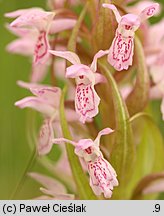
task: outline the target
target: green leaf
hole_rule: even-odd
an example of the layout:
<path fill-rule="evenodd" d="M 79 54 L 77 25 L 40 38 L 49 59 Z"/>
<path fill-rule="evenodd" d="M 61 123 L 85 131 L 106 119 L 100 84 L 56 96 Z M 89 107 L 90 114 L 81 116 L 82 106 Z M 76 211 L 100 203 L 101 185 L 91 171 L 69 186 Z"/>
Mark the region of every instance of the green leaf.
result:
<path fill-rule="evenodd" d="M 74 27 L 72 31 L 72 33 L 68 42 L 67 50 L 68 49 L 70 51 L 75 52 L 76 50 L 76 46 L 78 34 L 83 20 L 84 20 L 86 12 L 87 12 L 88 5 L 89 3 L 87 2 L 80 15 L 75 26 Z"/>
<path fill-rule="evenodd" d="M 110 72 L 104 64 L 100 63 L 100 67 L 102 68 L 103 72 L 107 79 L 108 83 L 111 88 L 114 106 L 115 114 L 116 129 L 115 136 L 115 142 L 113 146 L 113 149 L 111 153 L 111 157 L 110 160 L 112 165 L 116 171 L 118 176 L 119 183 L 119 187 L 114 190 L 114 197 L 115 199 L 122 198 L 126 199 L 126 192 L 125 188 L 129 181 L 131 175 L 133 171 L 133 167 L 135 156 L 135 151 L 134 146 L 132 140 L 132 130 L 131 126 L 129 122 L 129 115 L 125 104 L 121 96 L 116 83 Z"/>
<path fill-rule="evenodd" d="M 148 102 L 149 97 L 149 75 L 147 69 L 146 62 L 142 45 L 138 37 L 136 35 L 135 40 L 135 55 L 137 63 L 137 75 L 136 82 L 135 86 L 133 90 L 128 97 L 126 101 L 129 113 L 131 116 L 137 113 L 142 111 L 144 109 Z M 139 103 L 136 103 L 137 102 Z"/>
<path fill-rule="evenodd" d="M 74 148 L 71 144 L 67 143 L 66 146 L 67 154 L 72 171 L 73 176 L 75 180 L 77 186 L 77 190 L 79 194 L 80 199 L 88 200 L 92 199 L 93 200 L 97 199 L 97 198 L 94 194 L 90 186 L 89 185 L 89 180 L 83 170 L 80 163 L 79 159 L 74 152 Z M 64 109 L 64 99 L 66 91 L 66 88 L 64 88 L 63 93 L 61 98 L 60 107 L 60 116 L 62 129 L 64 137 L 70 140 L 73 140 L 70 133 L 68 125 L 66 119 Z"/>
<path fill-rule="evenodd" d="M 147 175 L 148 175 L 155 172 L 159 172 L 163 170 L 164 170 L 164 147 L 163 138 L 158 127 L 156 125 L 152 118 L 147 114 L 142 113 L 138 113 L 130 120 L 132 123 L 137 138 L 136 142 L 137 150 L 136 154 L 137 158 L 136 162 L 134 166 L 134 170 L 133 174 L 132 179 L 129 185 L 129 194 L 133 190 L 141 179 Z"/>

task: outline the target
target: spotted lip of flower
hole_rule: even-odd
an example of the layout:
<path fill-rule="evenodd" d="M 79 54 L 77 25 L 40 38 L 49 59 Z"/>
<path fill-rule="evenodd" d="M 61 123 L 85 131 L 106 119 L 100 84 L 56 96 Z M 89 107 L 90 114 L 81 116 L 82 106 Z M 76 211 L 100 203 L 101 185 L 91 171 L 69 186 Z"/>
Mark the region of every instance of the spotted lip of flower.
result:
<path fill-rule="evenodd" d="M 88 66 L 80 64 L 81 65 L 73 65 L 67 68 L 66 75 L 66 77 L 71 78 L 75 78 L 77 86 L 76 85 L 75 102 L 75 108 L 77 113 L 79 113 L 81 122 L 86 123 L 84 122 L 88 119 L 86 118 L 93 119 L 91 118 L 98 114 L 98 106 L 100 102 L 100 99 L 97 94 L 94 88 L 95 80 L 95 75 Z"/>
<path fill-rule="evenodd" d="M 64 52 L 60 51 L 51 51 L 50 49 L 50 53 L 57 56 L 64 58 L 71 62 L 73 65 L 67 68 L 66 73 L 66 77 L 69 78 L 75 78 L 77 86 L 76 85 L 75 102 L 75 108 L 80 117 L 80 122 L 85 123 L 87 119 L 91 119 L 98 114 L 98 108 L 100 101 L 100 99 L 96 92 L 94 88 L 94 85 L 100 82 L 103 82 L 103 79 L 101 75 L 97 73 L 95 73 L 97 69 L 97 59 L 101 57 L 106 54 L 106 53 L 100 50 L 94 57 L 92 64 L 89 66 L 82 64 L 81 63 L 79 58 L 75 53 L 67 51 Z"/>
<path fill-rule="evenodd" d="M 49 57 L 49 53 L 48 52 L 49 48 L 49 44 L 47 36 L 49 29 L 51 23 L 52 23 L 54 15 L 56 15 L 52 12 L 46 12 L 43 10 L 38 8 L 34 9 L 26 9 L 18 11 L 12 14 L 9 13 L 8 16 L 14 15 L 17 17 L 10 25 L 11 27 L 20 28 L 25 28 L 25 27 L 33 29 L 35 28 L 39 31 L 35 34 L 37 34 L 37 38 L 34 50 L 34 64 L 45 64 Z"/>
<path fill-rule="evenodd" d="M 117 71 L 120 71 L 124 69 L 126 70 L 132 65 L 134 52 L 134 34 L 136 30 L 140 27 L 142 21 L 143 21 L 154 15 L 157 10 L 159 6 L 158 2 L 153 4 L 147 7 L 142 11 L 141 11 L 140 15 L 128 14 L 121 16 L 119 12 L 115 6 L 111 4 L 104 4 L 102 5 L 103 7 L 111 9 L 115 15 L 116 19 L 118 23 L 118 27 L 115 34 L 115 37 L 109 50 L 108 61 Z"/>
<path fill-rule="evenodd" d="M 90 177 L 90 185 L 97 196 L 101 195 L 102 192 L 106 198 L 110 198 L 112 195 L 112 191 L 114 186 L 118 186 L 118 182 L 116 173 L 115 171 L 108 161 L 107 161 L 101 156 L 99 156 L 94 162 L 90 161 L 89 163 L 88 161 L 88 170 Z"/>

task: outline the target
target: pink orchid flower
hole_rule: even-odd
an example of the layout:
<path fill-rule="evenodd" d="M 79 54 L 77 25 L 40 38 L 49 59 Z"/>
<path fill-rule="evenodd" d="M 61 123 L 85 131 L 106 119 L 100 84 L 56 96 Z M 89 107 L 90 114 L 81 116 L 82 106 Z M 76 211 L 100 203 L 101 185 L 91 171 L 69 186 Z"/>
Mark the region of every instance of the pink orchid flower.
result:
<path fill-rule="evenodd" d="M 21 54 L 33 56 L 33 71 L 31 79 L 32 82 L 37 82 L 43 80 L 47 70 L 47 68 L 50 62 L 50 56 L 48 51 L 50 48 L 50 46 L 48 38 L 48 34 L 53 34 L 69 29 L 73 28 L 77 20 L 69 19 L 59 19 L 53 20 L 55 13 L 53 12 L 47 12 L 40 8 L 34 8 L 32 9 L 25 9 L 19 10 L 5 14 L 6 17 L 12 18 L 16 18 L 10 25 L 10 30 L 15 34 L 19 36 L 20 38 L 8 45 L 7 49 L 12 52 Z M 19 33 L 23 28 L 22 34 Z"/>
<path fill-rule="evenodd" d="M 100 139 L 102 135 L 104 135 L 109 134 L 113 132 L 113 130 L 109 128 L 106 128 L 101 131 L 100 131 L 98 135 L 94 141 L 90 139 L 82 139 L 77 142 L 75 142 L 62 138 L 53 139 L 52 142 L 56 144 L 61 144 L 59 143 L 65 142 L 69 143 L 75 146 L 75 152 L 79 157 L 83 158 L 87 165 L 89 176 L 90 174 L 90 185 L 92 189 L 97 196 L 101 195 L 102 192 L 106 198 L 110 198 L 112 194 L 112 191 L 114 186 L 118 186 L 118 182 L 116 172 L 107 160 L 105 160 L 100 150 Z"/>
<path fill-rule="evenodd" d="M 45 200 L 72 200 L 74 199 L 74 195 L 72 194 L 67 194 L 66 188 L 58 181 L 50 177 L 37 173 L 29 173 L 28 175 L 44 186 L 44 188 L 41 187 L 40 190 L 46 195 L 35 198 L 35 199 L 40 200 L 44 199 Z"/>
<path fill-rule="evenodd" d="M 18 85 L 19 85 L 30 90 L 34 96 L 30 96 L 16 102 L 15 105 L 22 109 L 28 107 L 33 109 L 43 114 L 44 116 L 44 121 L 40 129 L 37 148 L 38 148 L 38 153 L 41 155 L 47 154 L 51 149 L 52 148 L 52 144 L 51 140 L 54 136 L 53 121 L 57 120 L 59 115 L 58 111 L 59 107 L 61 92 L 60 88 L 47 86 L 43 85 L 27 83 L 20 81 L 19 80 Z"/>
<path fill-rule="evenodd" d="M 97 73 L 96 74 L 97 66 L 97 59 L 101 57 L 106 54 L 105 52 L 100 50 L 94 57 L 93 61 L 91 64 L 91 66 L 87 66 L 83 64 L 82 65 L 79 58 L 75 53 L 68 51 L 52 51 L 51 49 L 50 53 L 56 56 L 58 56 L 64 58 L 72 63 L 73 65 L 67 68 L 66 71 L 66 78 L 75 78 L 76 82 L 75 104 L 75 108 L 80 117 L 80 121 L 84 124 L 87 119 L 91 119 L 98 114 L 98 108 L 100 101 L 100 99 L 96 92 L 94 88 L 94 85 L 101 82 L 104 82 L 104 78 L 101 74 Z"/>
<path fill-rule="evenodd" d="M 51 22 L 52 22 L 55 14 L 52 12 L 46 12 L 43 10 L 39 8 L 36 8 L 32 9 L 28 9 L 20 10 L 6 14 L 7 17 L 13 17 L 15 14 L 16 19 L 10 24 L 12 28 L 13 27 L 18 28 L 22 27 L 26 27 L 34 29 L 36 29 L 37 38 L 34 50 L 34 60 L 33 60 L 35 64 L 41 63 L 45 63 L 47 61 L 49 53 L 48 54 L 49 44 L 48 39 L 47 37 Z"/>
<path fill-rule="evenodd" d="M 51 141 L 54 136 L 54 129 L 58 132 L 60 125 L 59 108 L 60 102 L 61 92 L 60 88 L 56 87 L 52 87 L 45 85 L 38 84 L 32 83 L 27 83 L 22 81 L 18 81 L 18 85 L 31 91 L 31 93 L 35 95 L 33 96 L 26 97 L 16 102 L 15 105 L 22 109 L 25 108 L 31 108 L 43 114 L 44 118 L 43 124 L 42 125 L 40 129 L 38 140 L 37 148 L 39 156 L 40 155 L 44 155 L 49 153 L 52 147 L 52 143 Z M 74 122 L 78 120 L 78 116 L 77 116 L 76 112 L 70 109 L 66 109 L 65 111 L 67 120 L 69 122 Z"/>
<path fill-rule="evenodd" d="M 118 23 L 118 27 L 115 34 L 115 37 L 109 50 L 108 58 L 108 62 L 117 70 L 120 71 L 124 69 L 126 70 L 132 65 L 134 50 L 134 40 L 135 32 L 140 26 L 142 21 L 144 21 L 154 15 L 159 6 L 159 3 L 155 3 L 150 6 L 146 7 L 139 15 L 131 14 L 127 14 L 123 16 L 122 17 L 116 7 L 112 4 L 103 4 L 103 7 L 111 9 L 115 15 L 116 19 Z"/>

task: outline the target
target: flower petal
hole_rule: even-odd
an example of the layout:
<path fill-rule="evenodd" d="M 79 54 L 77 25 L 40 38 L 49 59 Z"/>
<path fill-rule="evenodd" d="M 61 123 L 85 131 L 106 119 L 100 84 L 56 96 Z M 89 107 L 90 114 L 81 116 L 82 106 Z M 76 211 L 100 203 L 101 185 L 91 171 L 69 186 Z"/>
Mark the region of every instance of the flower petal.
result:
<path fill-rule="evenodd" d="M 107 81 L 106 77 L 103 75 L 99 73 L 95 73 L 94 76 L 95 74 L 95 84 L 102 83 L 106 83 Z"/>
<path fill-rule="evenodd" d="M 150 66 L 150 73 L 154 82 L 158 84 L 160 81 L 164 79 L 164 75 L 163 66 L 164 64 L 158 65 L 157 61 L 155 64 L 154 62 L 154 64 Z M 157 55 L 156 58 L 158 58 L 161 56 Z M 164 55 L 163 56 L 164 58 Z"/>
<path fill-rule="evenodd" d="M 52 21 L 49 31 L 50 34 L 54 34 L 65 30 L 72 29 L 75 25 L 77 21 L 73 19 L 56 19 Z"/>
<path fill-rule="evenodd" d="M 43 81 L 48 71 L 48 66 L 49 68 L 50 62 L 48 61 L 43 64 L 39 63 L 37 64 L 33 64 L 32 67 L 32 72 L 30 77 L 30 81 L 34 83 L 40 82 Z"/>
<path fill-rule="evenodd" d="M 36 97 L 34 97 L 30 96 L 32 97 L 27 97 L 22 99 L 22 100 L 17 101 L 15 104 L 15 106 L 17 106 L 22 109 L 28 107 L 40 112 L 48 116 L 52 116 L 54 112 L 54 107 L 47 104 L 45 102 L 43 99 Z"/>
<path fill-rule="evenodd" d="M 54 179 L 45 175 L 43 175 L 38 173 L 30 172 L 32 173 L 27 174 L 41 184 L 49 190 L 57 194 L 64 193 L 66 193 L 66 189 L 65 188 L 61 183 Z"/>
<path fill-rule="evenodd" d="M 122 96 L 123 99 L 126 100 L 128 96 L 132 91 L 133 87 L 131 84 L 125 84 L 125 85 L 120 87 L 120 92 Z"/>
<path fill-rule="evenodd" d="M 80 139 L 75 148 L 75 154 L 84 159 L 85 162 L 91 161 L 95 161 L 97 157 L 101 156 L 102 154 L 99 148 L 98 146 L 98 148 L 96 147 L 94 142 L 92 141 L 94 140 L 88 139 Z"/>
<path fill-rule="evenodd" d="M 90 67 L 93 72 L 96 72 L 97 70 L 97 62 L 98 58 L 100 58 L 105 55 L 108 54 L 109 54 L 109 50 L 104 50 L 106 51 L 103 50 L 101 50 L 97 52 L 94 57 Z"/>
<path fill-rule="evenodd" d="M 156 23 L 153 25 L 149 26 L 149 32 L 148 30 L 149 36 L 147 39 L 148 39 L 148 49 L 150 45 L 150 50 L 152 50 L 152 51 L 156 49 L 160 51 L 160 50 L 163 51 L 162 47 L 160 46 L 162 42 L 163 44 L 164 33 L 164 17 L 160 22 Z M 157 36 L 158 34 L 158 38 Z"/>
<path fill-rule="evenodd" d="M 56 9 L 54 10 L 62 8 L 62 10 L 65 6 L 65 2 L 66 4 L 65 0 L 48 0 L 48 5 L 52 10 Z M 70 6 L 72 6 L 76 5 L 80 3 L 80 0 L 67 0 L 67 4 Z"/>
<path fill-rule="evenodd" d="M 160 88 L 159 85 L 157 85 L 153 86 L 150 90 L 149 95 L 150 95 L 150 99 L 161 99 L 163 97 L 163 93 Z"/>
<path fill-rule="evenodd" d="M 89 139 L 83 139 L 79 140 L 79 141 L 75 147 L 75 152 L 77 155 L 80 150 L 84 150 L 88 148 L 89 147 L 93 146 L 94 144 L 93 140 Z"/>
<path fill-rule="evenodd" d="M 54 191 L 48 190 L 44 188 L 40 188 L 40 190 L 44 193 L 48 195 L 53 196 L 53 201 L 55 197 L 55 200 L 73 200 L 75 198 L 74 195 L 70 194 L 65 194 L 67 193 L 64 194 L 60 193 L 62 194 L 58 194 Z"/>
<path fill-rule="evenodd" d="M 34 27 L 38 29 L 40 31 L 45 30 L 49 27 L 50 21 L 51 23 L 55 14 L 52 12 L 48 12 L 44 11 L 41 9 L 32 9 L 34 10 L 29 10 L 22 14 L 11 23 L 10 26 L 15 27 Z"/>
<path fill-rule="evenodd" d="M 124 69 L 127 70 L 130 65 L 132 65 L 133 56 L 134 48 L 134 37 L 131 36 L 127 37 L 122 37 L 124 36 L 116 32 L 116 34 L 109 51 L 108 60 L 109 63 L 118 71 L 120 71 Z"/>
<path fill-rule="evenodd" d="M 118 186 L 118 182 L 116 176 L 117 176 L 116 173 L 112 167 L 110 164 L 109 164 L 110 163 L 100 156 L 100 157 L 96 158 L 98 159 L 92 162 L 91 160 L 88 164 L 88 170 L 90 177 L 90 185 L 96 195 L 101 195 L 101 193 L 104 193 L 104 195 L 106 198 L 110 198 L 112 195 L 112 191 L 114 186 Z"/>
<path fill-rule="evenodd" d="M 79 119 L 79 117 L 75 111 L 75 110 L 67 108 L 65 110 L 66 118 L 68 122 L 77 122 Z"/>
<path fill-rule="evenodd" d="M 31 92 L 38 97 L 44 100 L 44 102 L 54 107 L 55 108 L 59 108 L 60 100 L 61 93 L 61 89 L 57 87 L 52 87 L 44 86 L 46 87 L 34 88 L 30 88 Z"/>
<path fill-rule="evenodd" d="M 140 19 L 143 21 L 153 16 L 154 16 L 154 15 L 158 9 L 159 8 L 159 4 L 157 3 L 155 3 L 145 8 L 140 14 Z"/>
<path fill-rule="evenodd" d="M 51 197 L 47 195 L 43 195 L 36 197 L 31 200 L 54 200 L 54 197 Z"/>
<path fill-rule="evenodd" d="M 13 34 L 20 37 L 25 37 L 32 34 L 34 35 L 37 34 L 38 31 L 35 29 L 21 28 L 12 27 L 8 24 L 5 25 L 5 26 L 7 30 L 8 30 Z M 31 39 L 34 39 L 32 35 Z"/>
<path fill-rule="evenodd" d="M 34 45 L 33 41 L 29 40 L 31 39 L 25 38 L 19 38 L 21 39 L 17 39 L 7 45 L 6 50 L 11 53 L 20 54 L 20 55 L 29 56 L 33 55 L 34 49 Z"/>
<path fill-rule="evenodd" d="M 61 93 L 61 89 L 57 87 L 53 87 L 46 85 L 34 83 L 29 83 L 21 81 L 17 81 L 17 84 L 22 87 L 28 89 L 36 96 L 40 99 L 46 104 L 50 105 L 55 108 L 58 108 L 59 106 Z"/>
<path fill-rule="evenodd" d="M 50 53 L 56 56 L 64 58 L 69 61 L 73 64 L 80 64 L 81 63 L 79 57 L 74 53 L 70 51 L 57 51 L 49 50 Z"/>
<path fill-rule="evenodd" d="M 40 31 L 35 45 L 34 50 L 34 64 L 46 64 L 47 60 L 48 62 L 49 56 L 50 56 L 48 51 L 50 47 L 48 39 L 47 32 L 45 31 Z"/>
<path fill-rule="evenodd" d="M 95 84 L 95 73 L 92 73 L 94 72 L 90 69 L 91 68 L 87 66 L 82 64 L 76 64 L 71 66 L 66 69 L 66 78 L 76 78 L 77 85 L 78 84 L 84 83 L 83 84 L 87 82 L 86 77 L 89 81 L 89 83 Z"/>
<path fill-rule="evenodd" d="M 131 14 L 127 14 L 123 16 L 122 17 L 120 23 L 122 29 L 119 31 L 121 34 L 121 30 L 122 30 L 122 34 L 126 36 L 124 37 L 133 36 L 134 32 L 138 29 L 141 24 L 141 22 L 138 16 L 139 15 Z M 119 27 L 118 28 L 119 30 Z"/>
<path fill-rule="evenodd" d="M 102 130 L 98 133 L 98 134 L 95 140 L 94 139 L 94 144 L 97 146 L 101 145 L 100 144 L 100 140 L 101 136 L 109 134 L 114 132 L 114 130 L 110 128 L 106 128 Z"/>
<path fill-rule="evenodd" d="M 56 138 L 52 139 L 52 142 L 55 144 L 62 144 L 63 142 L 66 143 L 73 144 L 71 145 L 76 146 L 77 143 L 73 141 L 69 140 L 65 138 Z"/>
<path fill-rule="evenodd" d="M 40 129 L 38 141 L 37 148 L 39 155 L 44 155 L 49 153 L 52 147 L 53 143 L 52 144 L 52 140 L 54 137 L 54 133 L 52 123 L 50 119 L 46 119 Z"/>
<path fill-rule="evenodd" d="M 110 4 L 103 4 L 101 5 L 105 8 L 108 8 L 112 10 L 115 15 L 117 22 L 119 23 L 121 19 L 120 13 L 119 12 L 115 6 L 116 5 Z"/>
<path fill-rule="evenodd" d="M 145 188 L 142 193 L 145 195 L 155 193 L 159 193 L 164 192 L 164 180 L 159 180 L 155 182 L 149 185 L 147 185 L 149 186 Z"/>
<path fill-rule="evenodd" d="M 100 102 L 100 99 L 95 90 L 93 85 L 89 84 L 88 85 L 80 84 L 81 85 L 77 85 L 75 99 L 75 107 L 76 111 L 79 115 L 80 117 L 80 121 L 83 123 L 85 123 L 86 119 L 89 118 L 91 119 L 92 118 L 98 114 L 98 106 Z"/>
<path fill-rule="evenodd" d="M 5 12 L 5 17 L 11 18 L 15 18 L 20 16 L 27 12 L 38 10 L 43 11 L 43 9 L 42 8 L 38 8 L 36 7 L 34 8 L 20 9 L 18 10 L 6 13 Z"/>
<path fill-rule="evenodd" d="M 42 84 L 34 83 L 30 83 L 19 80 L 17 82 L 18 86 L 19 86 L 26 89 L 30 90 L 32 88 L 41 88 L 42 86 L 42 88 L 46 87 L 50 87 Z"/>

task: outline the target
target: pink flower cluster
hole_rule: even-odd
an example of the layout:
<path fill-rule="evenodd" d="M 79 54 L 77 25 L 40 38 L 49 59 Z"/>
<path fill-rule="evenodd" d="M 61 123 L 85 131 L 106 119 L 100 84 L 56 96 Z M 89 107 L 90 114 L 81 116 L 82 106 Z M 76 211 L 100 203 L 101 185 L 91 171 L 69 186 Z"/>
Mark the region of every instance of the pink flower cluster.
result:
<path fill-rule="evenodd" d="M 61 88 L 47 85 L 39 84 L 47 74 L 49 65 L 54 63 L 53 60 L 54 56 L 63 58 L 73 64 L 65 69 L 65 79 L 75 79 L 71 94 L 74 98 L 75 110 L 70 108 L 66 108 L 66 117 L 68 122 L 80 121 L 81 127 L 88 122 L 92 122 L 94 117 L 99 113 L 100 98 L 94 87 L 98 84 L 103 85 L 106 81 L 105 77 L 101 74 L 97 72 L 97 63 L 98 59 L 106 55 L 108 63 L 117 71 L 126 70 L 133 64 L 134 42 L 135 33 L 142 25 L 145 20 L 153 16 L 156 12 L 159 6 L 156 2 L 142 9 L 138 15 L 131 13 L 121 16 L 115 5 L 111 4 L 103 4 L 102 6 L 111 10 L 114 14 L 118 24 L 112 44 L 108 50 L 100 50 L 94 55 L 93 60 L 90 65 L 83 64 L 77 54 L 67 50 L 65 46 L 61 47 L 52 40 L 52 36 L 63 31 L 72 29 L 77 23 L 76 19 L 66 18 L 56 18 L 55 12 L 47 12 L 40 8 L 23 9 L 4 14 L 7 17 L 16 19 L 6 27 L 19 38 L 12 42 L 7 47 L 8 51 L 32 57 L 32 71 L 29 83 L 18 80 L 18 85 L 29 90 L 34 95 L 23 98 L 14 104 L 22 109 L 28 107 L 33 109 L 41 113 L 43 117 L 43 122 L 39 134 L 37 148 L 39 155 L 44 155 L 49 153 L 53 145 L 64 142 L 72 144 L 75 148 L 75 154 L 85 162 L 90 179 L 90 185 L 94 193 L 98 196 L 103 193 L 106 198 L 110 198 L 114 187 L 118 185 L 117 175 L 114 169 L 104 157 L 100 149 L 100 137 L 113 132 L 111 128 L 106 128 L 100 131 L 97 137 L 94 141 L 91 139 L 81 139 L 78 136 L 78 142 L 71 141 L 64 138 L 55 138 L 54 131 L 60 130 L 60 121 L 59 108 L 61 96 Z M 159 46 L 158 42 L 163 40 L 163 35 L 160 37 L 155 37 L 156 28 L 154 25 L 150 30 L 148 42 L 145 46 L 145 50 L 152 51 L 152 54 L 147 55 L 147 59 L 155 85 L 151 89 L 150 97 L 155 97 L 159 96 L 163 98 L 161 108 L 164 120 L 164 82 L 161 66 L 163 63 L 164 52 Z M 39 174 L 32 173 L 31 176 L 45 186 L 47 181 L 48 188 L 41 189 L 45 194 L 50 195 L 54 198 L 72 198 L 71 195 L 66 196 L 66 191 L 61 186 Z M 65 1 L 48 1 L 52 8 L 58 8 L 63 7 Z M 151 44 L 154 39 L 154 49 L 158 51 L 158 56 L 154 54 Z M 56 133 L 62 137 L 61 131 Z M 55 191 L 54 188 L 60 188 L 60 190 Z M 74 4 L 74 1 L 68 1 Z M 163 21 L 162 28 L 164 29 Z"/>

